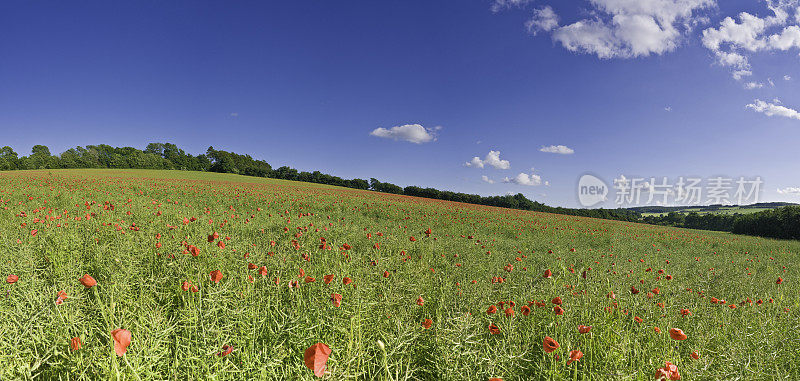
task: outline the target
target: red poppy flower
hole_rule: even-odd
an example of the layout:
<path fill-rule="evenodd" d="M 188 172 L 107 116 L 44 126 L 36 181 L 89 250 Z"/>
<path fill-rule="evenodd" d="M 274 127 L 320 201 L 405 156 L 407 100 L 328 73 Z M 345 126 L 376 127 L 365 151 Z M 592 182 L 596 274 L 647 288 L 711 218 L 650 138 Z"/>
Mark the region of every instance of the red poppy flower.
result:
<path fill-rule="evenodd" d="M 572 350 L 569 355 L 569 359 L 566 364 L 569 365 L 573 362 L 578 361 L 583 357 L 583 353 L 579 350 Z"/>
<path fill-rule="evenodd" d="M 82 343 L 79 337 L 73 337 L 70 342 L 70 346 L 72 351 L 76 351 L 82 348 Z"/>
<path fill-rule="evenodd" d="M 314 375 L 318 377 L 323 377 L 328 359 L 332 351 L 325 343 L 317 343 L 306 349 L 304 355 L 304 362 L 307 367 L 314 372 Z"/>
<path fill-rule="evenodd" d="M 579 333 L 583 334 L 588 333 L 591 329 L 592 328 L 591 326 L 579 325 L 578 328 Z"/>
<path fill-rule="evenodd" d="M 422 296 L 419 296 L 416 300 L 416 304 L 420 305 L 418 306 L 423 306 L 424 304 L 424 300 Z"/>
<path fill-rule="evenodd" d="M 422 322 L 423 329 L 429 329 L 432 325 L 432 320 L 428 318 Z"/>
<path fill-rule="evenodd" d="M 343 284 L 345 285 L 349 285 L 352 281 L 352 279 L 348 277 L 344 277 L 346 278 L 343 278 Z"/>
<path fill-rule="evenodd" d="M 525 316 L 529 316 L 529 315 L 531 311 L 530 307 L 527 305 L 523 305 L 520 310 L 524 317 Z"/>
<path fill-rule="evenodd" d="M 670 337 L 675 340 L 685 340 L 687 339 L 687 335 L 680 329 L 676 328 L 673 328 L 669 330 Z"/>
<path fill-rule="evenodd" d="M 693 351 L 690 356 L 694 359 L 696 360 L 699 359 L 700 356 L 699 355 L 696 351 Z"/>
<path fill-rule="evenodd" d="M 487 310 L 486 313 L 489 314 L 493 314 L 497 312 L 497 307 L 495 305 L 491 305 Z"/>
<path fill-rule="evenodd" d="M 61 305 L 63 302 L 63 301 L 67 299 L 67 295 L 65 291 L 64 290 L 57 292 L 57 297 L 55 302 L 57 305 Z"/>
<path fill-rule="evenodd" d="M 17 275 L 11 274 L 7 277 L 6 281 L 8 284 L 12 284 L 18 281 L 19 277 Z"/>
<path fill-rule="evenodd" d="M 563 315 L 565 311 L 561 306 L 557 305 L 555 306 L 554 307 L 554 313 L 557 315 Z"/>
<path fill-rule="evenodd" d="M 87 289 L 92 287 L 96 285 L 97 283 L 95 279 L 88 274 L 85 274 L 84 276 L 79 279 L 80 283 L 84 285 Z"/>
<path fill-rule="evenodd" d="M 199 292 L 199 290 L 195 285 L 191 285 L 191 291 L 195 293 Z"/>
<path fill-rule="evenodd" d="M 330 284 L 334 279 L 334 275 L 332 274 L 328 274 L 330 275 L 325 275 L 323 278 L 323 280 L 325 284 Z"/>
<path fill-rule="evenodd" d="M 560 297 L 556 297 L 552 299 L 552 304 L 558 305 L 562 305 L 562 299 Z"/>
<path fill-rule="evenodd" d="M 781 277 L 778 277 L 777 282 L 776 280 L 776 284 L 780 284 L 778 285 L 782 284 L 783 280 Z"/>
<path fill-rule="evenodd" d="M 253 270 L 257 268 L 257 266 L 256 265 L 252 263 L 248 263 L 248 266 L 247 266 L 249 270 Z"/>
<path fill-rule="evenodd" d="M 504 310 L 504 312 L 506 317 L 513 317 L 515 313 L 514 309 L 511 307 L 509 307 Z"/>
<path fill-rule="evenodd" d="M 217 355 L 215 356 L 222 357 L 226 356 L 231 353 L 233 349 L 232 346 L 227 345 L 223 345 L 222 347 L 222 351 L 221 351 L 215 354 Z"/>
<path fill-rule="evenodd" d="M 657 333 L 661 333 L 661 331 L 659 327 L 654 327 L 654 331 Z"/>
<path fill-rule="evenodd" d="M 183 281 L 181 287 L 183 291 L 188 291 L 190 287 L 190 285 L 188 281 Z"/>
<path fill-rule="evenodd" d="M 337 293 L 333 293 L 335 294 L 331 294 L 330 300 L 335 307 L 340 307 L 342 299 L 342 295 L 341 295 Z"/>
<path fill-rule="evenodd" d="M 552 271 L 550 269 L 546 269 L 543 275 L 544 278 L 551 278 L 552 276 Z"/>
<path fill-rule="evenodd" d="M 657 370 L 655 377 L 656 381 L 673 380 L 679 380 L 682 378 L 678 372 L 677 367 L 669 362 L 666 362 L 664 367 Z"/>
<path fill-rule="evenodd" d="M 114 348 L 117 355 L 121 357 L 126 353 L 127 349 L 131 342 L 131 332 L 127 330 L 123 329 L 116 329 L 111 332 L 111 336 L 113 340 L 114 344 Z"/>
<path fill-rule="evenodd" d="M 490 334 L 494 334 L 492 335 L 498 334 L 501 332 L 500 328 L 493 324 L 492 323 L 489 327 Z"/>
<path fill-rule="evenodd" d="M 543 344 L 544 351 L 547 353 L 551 353 L 561 346 L 560 345 L 560 344 L 552 338 L 548 336 L 547 335 L 544 339 Z"/>
<path fill-rule="evenodd" d="M 222 273 L 218 270 L 215 270 L 210 273 L 211 280 L 216 283 L 218 283 L 223 277 Z"/>
<path fill-rule="evenodd" d="M 637 323 L 642 323 L 643 321 L 643 319 L 638 316 L 635 316 L 634 319 Z"/>

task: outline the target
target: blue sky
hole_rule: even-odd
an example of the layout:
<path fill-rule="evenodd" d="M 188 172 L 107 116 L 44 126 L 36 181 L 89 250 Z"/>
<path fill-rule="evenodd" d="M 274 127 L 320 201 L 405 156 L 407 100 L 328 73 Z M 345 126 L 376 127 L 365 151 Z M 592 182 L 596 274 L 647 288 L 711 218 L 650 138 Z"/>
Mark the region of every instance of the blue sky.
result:
<path fill-rule="evenodd" d="M 8 1 L 0 3 L 0 143 L 27 155 L 34 144 L 45 144 L 56 154 L 74 146 L 100 143 L 143 148 L 149 142 L 170 141 L 197 155 L 209 146 L 249 154 L 276 166 L 287 165 L 303 170 L 319 170 L 344 177 L 376 178 L 401 185 L 417 185 L 485 195 L 520 193 L 549 205 L 578 206 L 576 187 L 579 176 L 590 171 L 609 183 L 620 177 L 762 177 L 761 200 L 800 202 L 800 164 L 796 147 L 800 139 L 800 64 L 800 13 L 797 1 L 633 0 L 551 1 L 304 1 L 270 2 L 137 1 L 133 2 Z"/>

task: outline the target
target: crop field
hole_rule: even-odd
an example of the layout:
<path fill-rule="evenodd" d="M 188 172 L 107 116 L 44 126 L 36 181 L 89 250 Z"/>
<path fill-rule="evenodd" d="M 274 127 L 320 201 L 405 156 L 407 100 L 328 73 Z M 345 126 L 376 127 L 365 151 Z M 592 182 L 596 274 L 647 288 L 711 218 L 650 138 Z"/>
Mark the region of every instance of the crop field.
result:
<path fill-rule="evenodd" d="M 800 243 L 639 224 L 501 209 L 293 182 L 197 172 L 113 170 L 0 171 L 0 379 L 239 380 L 275 379 L 434 380 L 544 379 L 603 380 L 702 379 L 800 379 L 800 279 L 797 274 Z"/>

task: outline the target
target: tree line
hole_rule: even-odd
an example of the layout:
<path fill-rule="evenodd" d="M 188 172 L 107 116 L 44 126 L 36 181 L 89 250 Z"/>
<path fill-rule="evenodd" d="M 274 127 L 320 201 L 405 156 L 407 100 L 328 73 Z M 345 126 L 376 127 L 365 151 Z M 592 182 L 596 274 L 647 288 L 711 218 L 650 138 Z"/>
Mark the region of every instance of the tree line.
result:
<path fill-rule="evenodd" d="M 528 199 L 522 194 L 498 196 L 484 196 L 413 186 L 402 187 L 375 179 L 346 179 L 316 171 L 310 172 L 300 171 L 285 165 L 274 170 L 267 161 L 253 159 L 250 155 L 245 155 L 219 150 L 209 147 L 204 154 L 193 156 L 171 143 L 151 143 L 143 150 L 131 147 L 114 147 L 107 145 L 90 145 L 72 148 L 58 155 L 52 155 L 48 147 L 41 145 L 34 146 L 30 155 L 21 157 L 10 147 L 6 146 L 0 149 L 0 170 L 50 169 L 69 168 L 158 169 L 200 171 L 238 174 L 248 176 L 272 178 L 331 185 L 357 189 L 467 203 L 516 209 L 578 216 L 628 221 L 637 221 L 640 217 L 640 213 L 624 209 L 577 209 L 548 206 Z"/>
<path fill-rule="evenodd" d="M 727 214 L 715 213 L 699 214 L 695 212 L 684 214 L 677 212 L 672 212 L 658 216 L 647 216 L 642 218 L 642 222 L 653 224 L 697 229 L 723 231 L 741 234 L 783 239 L 800 239 L 800 206 L 785 206 L 774 209 L 745 214 Z"/>

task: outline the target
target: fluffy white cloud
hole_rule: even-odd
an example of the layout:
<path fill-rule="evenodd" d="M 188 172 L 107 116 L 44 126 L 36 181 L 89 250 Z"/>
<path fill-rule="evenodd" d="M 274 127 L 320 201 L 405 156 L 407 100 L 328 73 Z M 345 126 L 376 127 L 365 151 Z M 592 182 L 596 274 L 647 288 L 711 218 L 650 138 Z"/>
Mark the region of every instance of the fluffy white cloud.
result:
<path fill-rule="evenodd" d="M 521 7 L 527 4 L 532 2 L 534 0 L 494 0 L 491 6 L 492 12 L 498 12 L 508 8 L 517 7 Z"/>
<path fill-rule="evenodd" d="M 705 18 L 695 12 L 715 5 L 715 0 L 590 0 L 596 15 L 595 19 L 585 19 L 559 27 L 554 27 L 552 38 L 571 51 L 596 55 L 600 58 L 627 58 L 662 54 L 674 50 L 679 44 L 685 33 L 691 30 L 693 26 L 704 22 Z"/>
<path fill-rule="evenodd" d="M 704 46 L 715 54 L 718 63 L 723 66 L 734 68 L 734 78 L 738 80 L 742 77 L 736 74 L 750 68 L 749 60 L 747 55 L 760 51 L 784 51 L 794 48 L 800 48 L 800 28 L 796 25 L 787 25 L 792 22 L 789 16 L 790 12 L 795 12 L 795 22 L 800 23 L 800 10 L 797 6 L 797 0 L 766 0 L 767 7 L 773 14 L 769 16 L 761 17 L 742 11 L 738 16 L 738 21 L 731 17 L 727 17 L 720 22 L 718 27 L 705 29 L 702 34 L 702 41 Z"/>
<path fill-rule="evenodd" d="M 737 80 L 741 80 L 743 77 L 752 75 L 752 72 L 749 70 L 735 70 L 732 74 L 733 78 Z"/>
<path fill-rule="evenodd" d="M 543 146 L 539 151 L 543 152 L 561 154 L 573 154 L 574 150 L 566 146 L 562 145 L 551 145 L 549 146 Z M 670 107 L 667 111 L 671 111 Z"/>
<path fill-rule="evenodd" d="M 777 193 L 784 195 L 789 195 L 800 196 L 800 187 L 788 187 L 781 189 L 777 189 Z"/>
<path fill-rule="evenodd" d="M 489 178 L 485 175 L 481 176 L 482 181 L 483 181 L 490 184 L 494 184 L 495 182 L 495 181 Z"/>
<path fill-rule="evenodd" d="M 512 178 L 507 177 L 502 181 L 505 183 L 512 183 L 520 185 L 531 186 L 537 186 L 542 184 L 542 180 L 540 176 L 533 173 L 528 174 L 526 173 L 519 173 L 518 175 Z"/>
<path fill-rule="evenodd" d="M 543 31 L 548 32 L 558 27 L 558 17 L 550 6 L 546 6 L 542 8 L 534 10 L 532 18 L 527 21 L 525 25 L 530 34 L 536 35 L 538 32 Z"/>
<path fill-rule="evenodd" d="M 764 86 L 762 83 L 758 82 L 748 82 L 744 84 L 744 88 L 749 90 L 761 88 Z"/>
<path fill-rule="evenodd" d="M 510 169 L 510 163 L 508 160 L 504 160 L 500 159 L 500 151 L 490 151 L 482 161 L 478 156 L 474 157 L 463 165 L 470 167 L 479 168 L 483 168 L 487 165 L 491 166 L 498 169 Z"/>
<path fill-rule="evenodd" d="M 389 129 L 383 128 L 377 128 L 370 133 L 371 136 L 407 141 L 413 143 L 420 144 L 437 140 L 434 131 L 440 128 L 433 129 L 428 129 L 418 124 L 406 124 L 408 125 L 396 126 Z"/>
<path fill-rule="evenodd" d="M 469 161 L 464 164 L 464 165 L 468 167 L 479 168 L 484 168 L 484 163 L 478 156 L 474 157 Z"/>
<path fill-rule="evenodd" d="M 776 99 L 771 103 L 757 99 L 752 103 L 745 106 L 757 112 L 762 113 L 768 116 L 778 116 L 800 120 L 800 113 L 796 110 L 780 105 L 780 101 Z"/>
<path fill-rule="evenodd" d="M 792 78 L 788 75 L 784 75 L 783 79 L 786 81 L 790 81 L 791 79 Z M 800 15 L 800 11 L 798 14 Z"/>

